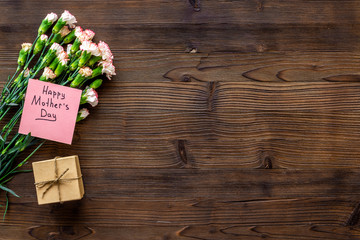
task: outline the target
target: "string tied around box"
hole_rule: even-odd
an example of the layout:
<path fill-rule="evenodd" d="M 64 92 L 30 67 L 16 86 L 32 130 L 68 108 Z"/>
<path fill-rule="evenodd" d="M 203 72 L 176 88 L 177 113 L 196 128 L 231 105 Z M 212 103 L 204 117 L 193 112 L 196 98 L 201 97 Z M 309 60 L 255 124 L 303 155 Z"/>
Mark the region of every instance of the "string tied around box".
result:
<path fill-rule="evenodd" d="M 42 198 L 44 198 L 45 194 L 55 185 L 57 186 L 57 190 L 59 198 L 59 202 L 62 203 L 60 189 L 60 184 L 64 182 L 68 182 L 80 179 L 82 176 L 81 174 L 79 177 L 71 178 L 62 178 L 69 170 L 69 168 L 65 169 L 59 176 L 58 172 L 57 163 L 57 159 L 61 157 L 58 157 L 58 156 L 54 158 L 55 175 L 55 179 L 53 180 L 43 181 L 34 183 L 37 188 L 42 188 L 48 185 L 42 195 Z"/>

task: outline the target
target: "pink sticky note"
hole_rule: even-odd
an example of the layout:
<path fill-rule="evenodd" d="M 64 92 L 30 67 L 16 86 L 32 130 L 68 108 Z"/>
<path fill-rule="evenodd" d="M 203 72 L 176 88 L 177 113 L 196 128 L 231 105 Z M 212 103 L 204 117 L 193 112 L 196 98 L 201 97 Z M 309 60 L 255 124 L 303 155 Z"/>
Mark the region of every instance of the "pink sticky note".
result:
<path fill-rule="evenodd" d="M 19 133 L 23 134 L 27 134 L 30 132 L 32 136 L 68 144 L 71 144 L 75 127 L 80 100 L 82 92 L 81 90 L 41 81 L 32 79 L 30 79 L 25 97 L 24 107 L 20 123 Z"/>

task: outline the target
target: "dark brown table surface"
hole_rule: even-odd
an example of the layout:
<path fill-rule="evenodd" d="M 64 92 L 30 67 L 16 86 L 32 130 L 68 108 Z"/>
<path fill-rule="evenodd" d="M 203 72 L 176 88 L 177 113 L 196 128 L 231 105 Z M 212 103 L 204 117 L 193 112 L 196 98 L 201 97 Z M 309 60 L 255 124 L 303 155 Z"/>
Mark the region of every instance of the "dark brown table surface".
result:
<path fill-rule="evenodd" d="M 86 193 L 81 201 L 41 206 L 37 205 L 32 172 L 18 175 L 8 186 L 19 194 L 21 198 L 10 197 L 10 207 L 5 221 L 0 224 L 0 239 L 91 239 L 156 240 L 304 239 L 309 240 L 328 239 L 360 239 L 359 216 L 360 198 L 360 1 L 356 0 L 246 0 L 242 1 L 228 0 L 158 0 L 86 1 L 0 0 L 0 86 L 14 72 L 21 42 L 33 42 L 39 23 L 51 10 L 60 15 L 65 8 L 77 17 L 78 25 L 96 31 L 95 41 L 103 40 L 109 44 L 114 53 L 117 76 L 105 83 L 99 91 L 101 103 L 91 111 L 89 118 L 77 125 L 73 146 L 48 142 L 29 162 L 76 154 L 80 157 Z M 5 203 L 5 196 L 1 192 L 0 203 Z M 32 168 L 30 163 L 24 169 Z"/>

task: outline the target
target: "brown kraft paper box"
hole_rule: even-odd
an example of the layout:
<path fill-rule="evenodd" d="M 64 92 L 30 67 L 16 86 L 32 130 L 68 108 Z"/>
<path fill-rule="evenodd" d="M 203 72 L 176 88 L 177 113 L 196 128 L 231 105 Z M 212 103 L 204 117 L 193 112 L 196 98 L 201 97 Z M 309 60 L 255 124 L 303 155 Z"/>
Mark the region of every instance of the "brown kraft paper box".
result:
<path fill-rule="evenodd" d="M 38 202 L 39 205 L 53 203 L 63 202 L 75 200 L 80 200 L 84 194 L 84 190 L 83 183 L 79 161 L 77 154 L 73 156 L 63 157 L 57 157 L 53 159 L 43 161 L 33 162 L 32 164 L 35 181 L 35 184 Z"/>

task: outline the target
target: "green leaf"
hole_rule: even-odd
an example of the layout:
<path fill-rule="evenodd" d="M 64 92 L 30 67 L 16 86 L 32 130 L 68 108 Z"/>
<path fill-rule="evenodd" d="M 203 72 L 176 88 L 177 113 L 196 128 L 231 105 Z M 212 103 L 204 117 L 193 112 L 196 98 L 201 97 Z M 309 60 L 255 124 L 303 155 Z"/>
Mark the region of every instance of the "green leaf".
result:
<path fill-rule="evenodd" d="M 21 196 L 19 196 L 12 190 L 2 185 L 0 185 L 0 189 L 1 189 L 13 195 L 14 195 L 14 196 L 19 198 Z"/>
<path fill-rule="evenodd" d="M 45 140 L 40 144 L 39 145 L 36 149 L 31 152 L 31 154 L 30 154 L 20 163 L 18 165 L 15 169 L 22 166 L 25 162 L 27 162 L 28 159 L 42 146 L 46 141 Z"/>
<path fill-rule="evenodd" d="M 12 174 L 21 173 L 25 173 L 32 172 L 32 170 L 30 169 L 26 169 L 28 170 L 17 170 L 11 173 L 14 173 Z"/>
<path fill-rule="evenodd" d="M 6 105 L 10 106 L 18 106 L 20 104 L 14 103 L 10 103 Z"/>
<path fill-rule="evenodd" d="M 5 219 L 5 217 L 8 209 L 9 201 L 7 194 L 7 191 L 5 195 L 6 197 L 6 205 L 5 210 L 3 216 L 3 222 Z"/>
<path fill-rule="evenodd" d="M 0 172 L 0 176 L 3 176 L 3 174 L 4 174 L 10 169 L 8 169 L 10 165 L 11 165 L 13 161 L 9 160 L 8 161 L 5 165 L 4 168 L 3 166 Z M 3 178 L 3 177 L 0 179 L 0 182 Z"/>
<path fill-rule="evenodd" d="M 11 148 L 12 149 L 8 151 L 5 153 L 9 155 L 15 152 L 20 150 L 20 147 L 15 147 Z"/>

